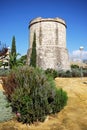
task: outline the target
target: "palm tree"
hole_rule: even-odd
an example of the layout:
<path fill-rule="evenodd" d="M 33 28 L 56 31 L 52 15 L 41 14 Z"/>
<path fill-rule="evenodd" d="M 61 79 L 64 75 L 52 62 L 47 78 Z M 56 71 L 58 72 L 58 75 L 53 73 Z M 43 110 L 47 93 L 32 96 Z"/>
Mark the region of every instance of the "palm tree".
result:
<path fill-rule="evenodd" d="M 14 69 L 13 68 L 18 66 L 21 65 L 23 64 L 17 61 L 19 60 L 14 61 L 16 60 L 14 59 L 18 59 L 16 58 L 21 54 L 17 53 L 16 55 L 14 52 L 12 56 L 11 52 L 9 56 L 10 58 L 9 62 L 10 68 L 10 69 Z"/>

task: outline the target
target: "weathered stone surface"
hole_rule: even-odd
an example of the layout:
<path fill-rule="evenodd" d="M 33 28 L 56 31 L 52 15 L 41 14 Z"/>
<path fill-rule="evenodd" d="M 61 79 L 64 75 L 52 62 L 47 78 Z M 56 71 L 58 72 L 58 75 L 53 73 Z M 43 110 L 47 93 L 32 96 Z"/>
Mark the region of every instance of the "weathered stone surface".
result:
<path fill-rule="evenodd" d="M 44 19 L 39 17 L 39 18 L 34 19 L 31 21 L 29 26 L 30 30 L 30 49 L 28 51 L 28 56 L 27 61 L 29 65 L 30 59 L 30 58 L 32 47 L 34 32 L 36 33 L 36 42 L 37 58 L 37 66 L 43 68 L 43 69 L 52 68 L 58 70 L 62 69 L 65 70 L 69 70 L 70 68 L 69 60 L 68 56 L 68 52 L 66 48 L 66 25 L 64 20 L 57 18 L 48 18 Z"/>

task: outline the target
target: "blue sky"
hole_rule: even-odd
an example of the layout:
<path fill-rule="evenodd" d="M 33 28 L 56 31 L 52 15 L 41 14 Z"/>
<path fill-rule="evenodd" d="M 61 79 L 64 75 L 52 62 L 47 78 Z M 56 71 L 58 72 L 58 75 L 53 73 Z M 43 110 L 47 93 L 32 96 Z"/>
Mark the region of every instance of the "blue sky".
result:
<path fill-rule="evenodd" d="M 42 17 L 46 18 L 48 17 L 53 18 L 57 17 L 61 18 L 65 20 L 67 25 L 67 46 L 69 53 L 73 53 L 73 52 L 78 50 L 80 46 L 84 46 L 84 51 L 87 57 L 87 0 L 0 0 L 0 40 L 1 42 L 6 44 L 6 45 L 11 47 L 12 39 L 13 35 L 15 35 L 16 41 L 17 52 L 21 54 L 22 55 L 26 54 L 29 46 L 29 33 L 28 26 L 31 19 L 38 17 Z"/>

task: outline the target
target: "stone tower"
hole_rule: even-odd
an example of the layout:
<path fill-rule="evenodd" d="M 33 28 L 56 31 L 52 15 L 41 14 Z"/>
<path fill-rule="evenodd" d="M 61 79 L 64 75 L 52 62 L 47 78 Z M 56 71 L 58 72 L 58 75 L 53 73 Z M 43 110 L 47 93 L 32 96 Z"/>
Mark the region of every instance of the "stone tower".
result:
<path fill-rule="evenodd" d="M 29 25 L 30 33 L 30 38 L 29 36 L 30 41 L 29 43 L 30 45 L 27 56 L 28 57 L 27 60 L 28 65 L 30 62 L 30 57 L 32 49 L 33 38 L 34 36 L 34 31 L 36 34 L 36 44 L 37 60 L 37 67 L 39 67 L 45 70 L 48 68 L 52 68 L 56 70 L 69 70 L 70 68 L 68 53 L 67 49 L 66 48 L 66 25 L 65 21 L 59 18 L 43 18 L 39 17 L 35 19 L 31 20 Z"/>

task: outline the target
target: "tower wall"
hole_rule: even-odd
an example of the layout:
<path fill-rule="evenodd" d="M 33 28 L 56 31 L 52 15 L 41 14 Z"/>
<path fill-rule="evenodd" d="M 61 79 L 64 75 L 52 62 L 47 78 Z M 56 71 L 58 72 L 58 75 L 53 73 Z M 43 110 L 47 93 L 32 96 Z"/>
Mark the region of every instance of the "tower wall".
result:
<path fill-rule="evenodd" d="M 32 46 L 34 33 L 35 31 L 36 35 L 36 43 L 37 59 L 37 66 L 43 68 L 43 69 L 52 68 L 58 70 L 62 70 L 60 69 L 66 70 L 70 69 L 69 59 L 68 56 L 68 52 L 66 48 L 66 25 L 64 20 L 57 18 L 48 18 L 44 19 L 40 17 L 35 19 L 34 19 L 30 22 L 29 26 L 30 32 L 30 46 L 28 56 L 28 63 L 29 65 L 30 58 L 30 54 L 32 50 Z"/>

